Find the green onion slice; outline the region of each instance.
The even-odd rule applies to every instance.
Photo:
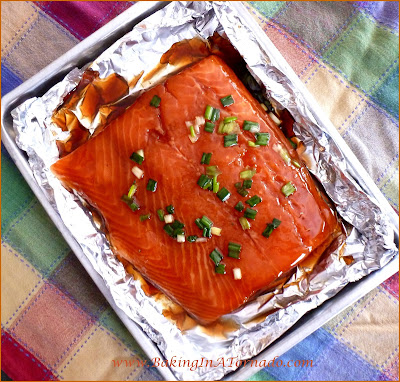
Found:
[[[218,193],[220,184],[219,183],[217,180],[218,175],[215,175],[213,178],[212,189],[213,193]]]
[[[238,144],[238,135],[236,134],[230,134],[225,136],[224,137],[224,147],[230,147]]]
[[[213,224],[212,220],[207,217],[208,216],[203,216],[200,220],[204,227],[210,228],[214,225]]]
[[[258,195],[254,195],[254,196],[247,200],[246,199],[246,204],[251,205],[249,206],[253,207],[262,202],[262,200]]]
[[[205,119],[210,120],[211,120],[214,108],[210,105],[207,105],[206,108],[204,116]]]
[[[189,128],[190,132],[190,136],[193,138],[197,137],[196,136],[195,129],[194,131],[194,127],[192,124]]]
[[[211,133],[213,133],[215,128],[215,124],[210,122],[206,122],[204,128],[205,131]]]
[[[226,273],[225,269],[226,265],[221,263],[216,266],[215,267],[215,272],[219,274],[226,274]]]
[[[154,95],[150,102],[150,106],[152,106],[158,108],[160,104],[161,100],[160,96]]]
[[[157,215],[158,215],[160,221],[164,222],[164,216],[165,214],[163,210],[162,209],[158,209],[157,211]]]
[[[250,219],[254,220],[258,211],[254,209],[249,208],[248,207],[244,213],[244,217],[246,218],[250,218]]]
[[[218,166],[208,166],[206,169],[206,174],[213,177],[222,173],[219,169]]]
[[[221,253],[216,247],[210,254],[209,256],[216,266],[222,261],[223,257],[222,253]]]
[[[224,202],[229,199],[230,195],[231,195],[229,191],[224,187],[217,193],[218,198],[223,202]]]
[[[223,121],[224,124],[226,124],[237,120],[237,117],[235,116],[231,116],[229,117],[225,117]]]
[[[143,163],[144,159],[143,157],[136,152],[133,152],[130,157],[130,159],[134,161],[140,165]]]
[[[135,181],[130,188],[127,196],[131,199],[136,191],[137,190],[137,186]]]
[[[204,189],[208,189],[211,185],[212,187],[212,178],[207,177],[206,175],[202,174],[199,179],[198,181],[198,185],[202,188]]]
[[[212,115],[210,121],[214,123],[215,122],[220,118],[220,110],[215,108],[214,108],[212,112]]]
[[[253,181],[251,179],[247,179],[243,181],[243,188],[247,189],[251,189]]]
[[[146,188],[148,191],[155,192],[157,188],[157,181],[153,180],[154,179],[149,179],[148,183]]]
[[[226,96],[220,99],[222,105],[225,107],[232,105],[234,103],[234,99],[233,99],[232,95],[227,95],[229,96]]]
[[[244,210],[244,206],[242,202],[240,200],[234,208],[238,211],[241,212]]]
[[[271,234],[281,223],[282,222],[278,219],[274,218],[271,223],[269,223],[264,231],[263,231],[262,235],[267,238],[269,238]]]
[[[236,243],[230,242],[229,241],[228,248],[228,256],[231,257],[238,259],[240,258],[241,246],[241,245]]]
[[[210,162],[212,155],[212,153],[203,153],[202,155],[201,162],[199,163],[203,164],[207,164],[207,166]]]
[[[251,228],[251,226],[247,219],[244,217],[240,217],[239,220],[239,222],[243,230],[246,230]]]
[[[173,224],[172,222],[171,225],[173,229],[181,228],[184,228],[185,224],[184,226],[184,223],[183,223],[178,220],[174,220]]]
[[[264,146],[268,145],[269,141],[270,135],[269,133],[257,133],[255,134],[256,140],[255,144],[260,146]]]
[[[176,228],[175,230],[174,228],[173,235],[175,237],[179,235],[184,235],[184,230],[181,228]]]
[[[151,214],[150,213],[141,215],[140,216],[139,218],[141,222],[146,221],[144,220],[149,220],[151,216]]]
[[[170,236],[173,237],[174,231],[174,230],[171,226],[170,224],[165,224],[163,228],[166,233]]]
[[[237,188],[237,192],[243,197],[245,197],[250,193],[247,190],[242,187],[238,189]]]
[[[251,147],[258,147],[258,145],[257,145],[253,142],[252,141],[248,141],[248,146]]]
[[[251,179],[256,173],[256,169],[248,169],[243,171],[239,173],[241,179]]]
[[[202,231],[204,227],[205,227],[201,221],[200,217],[199,219],[198,217],[196,220],[195,218],[195,223],[198,227],[198,229],[199,227]]]
[[[293,149],[297,149],[297,144],[294,142],[289,138],[288,139],[288,140],[291,145]]]
[[[252,132],[253,133],[257,133],[260,131],[260,127],[259,123],[245,120],[243,124],[243,130]]]
[[[196,241],[198,237],[195,235],[191,235],[187,237],[187,241],[190,242],[194,242]]]
[[[170,205],[166,207],[167,212],[170,214],[174,214],[175,210],[173,205]]]
[[[211,233],[211,228],[204,227],[203,230],[203,237],[210,238],[211,238],[212,234]]]
[[[296,187],[289,181],[288,183],[284,185],[281,189],[282,193],[287,197],[291,195],[296,191]]]

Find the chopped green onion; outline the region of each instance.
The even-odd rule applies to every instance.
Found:
[[[226,273],[225,269],[226,265],[221,263],[215,267],[215,272],[219,274],[226,274]]]
[[[212,235],[221,236],[222,229],[214,226],[212,227],[211,228],[211,233]]]
[[[190,132],[190,136],[193,138],[197,137],[196,136],[195,132],[194,127],[192,124],[189,128]]]
[[[223,202],[224,202],[229,199],[230,195],[231,195],[229,191],[224,187],[217,193],[218,198]]]
[[[208,189],[211,185],[212,187],[212,178],[207,177],[206,175],[202,174],[199,179],[197,184],[202,188],[204,189]]]
[[[278,219],[274,218],[272,222],[273,223],[269,223],[266,228],[263,232],[262,235],[267,238],[269,238],[271,234],[281,223],[282,222]]]
[[[203,216],[200,220],[204,227],[211,228],[213,226],[213,222],[206,216]]]
[[[127,198],[132,198],[137,189],[137,186],[135,181],[130,188],[127,196],[129,197]]]
[[[132,211],[137,211],[139,209],[139,205],[134,201],[132,201],[132,202],[129,206]]]
[[[233,275],[235,280],[239,280],[242,279],[242,275],[241,270],[240,268],[234,268],[233,271]]]
[[[226,124],[237,120],[237,117],[235,116],[231,116],[229,117],[225,117],[223,123]]]
[[[165,224],[163,228],[166,233],[170,236],[173,237],[174,229],[172,228],[170,224]]]
[[[254,195],[254,196],[247,200],[246,203],[247,204],[251,206],[252,207],[253,207],[260,203],[261,201],[262,203],[262,199],[257,195]]]
[[[198,227],[198,229],[199,227],[202,231],[204,227],[205,227],[201,221],[200,217],[199,219],[198,217],[196,220],[195,218],[195,223]]]
[[[281,189],[282,193],[287,197],[294,193],[296,190],[295,186],[289,181],[288,183],[284,185]]]
[[[216,248],[210,253],[210,255],[209,256],[216,266],[222,261],[223,257],[222,253]]]
[[[141,215],[139,218],[141,222],[146,221],[144,220],[149,220],[151,216],[151,214],[149,213],[147,214]]]
[[[210,120],[211,120],[214,108],[210,105],[207,105],[206,108],[204,116],[205,119]]]
[[[257,133],[255,134],[256,140],[255,144],[257,145],[264,146],[268,145],[269,140],[270,136],[270,134],[268,133]]]
[[[253,142],[252,141],[248,141],[248,146],[251,147],[258,147],[258,145],[257,145]]]
[[[201,162],[199,163],[203,164],[207,164],[207,166],[210,162],[212,155],[212,153],[203,153],[202,155]]]
[[[142,164],[144,159],[143,156],[139,155],[137,152],[133,152],[130,157],[130,159],[134,161],[140,165]]]
[[[251,133],[256,133],[260,131],[260,128],[259,123],[245,120],[243,124],[243,130],[253,132]]]
[[[294,142],[289,138],[288,139],[288,140],[291,145],[293,149],[297,149],[297,144]]]
[[[253,220],[254,220],[258,211],[250,208],[247,208],[245,212],[244,211],[244,216],[245,218],[249,218]]]
[[[225,136],[224,137],[224,147],[230,147],[238,144],[238,135],[236,134],[230,134]]]
[[[139,167],[135,166],[131,169],[131,170],[134,175],[139,179],[141,179],[143,177],[144,173]]]
[[[218,167],[219,166],[208,166],[206,169],[206,173],[208,176],[212,176],[213,177],[217,175],[220,175],[221,173],[221,172]]]
[[[220,110],[215,108],[214,108],[212,112],[212,115],[210,121],[214,123],[215,122],[220,118]]]
[[[174,221],[171,225],[173,229],[182,228],[184,228],[185,224],[184,226],[184,223],[183,223],[178,220],[174,220]]]
[[[213,177],[213,181],[212,188],[213,193],[217,193],[219,191],[219,187],[220,185],[218,181],[217,180],[218,175],[216,175]]]
[[[157,107],[155,108],[159,107],[161,100],[160,96],[154,95],[150,102],[150,106]]]
[[[158,215],[160,221],[164,222],[164,216],[165,214],[163,210],[162,209],[158,209],[157,211],[157,215]]]
[[[241,179],[251,179],[256,173],[256,169],[248,169],[243,171],[239,173]]]
[[[240,200],[234,208],[238,211],[241,212],[244,210],[244,206],[242,202]]]
[[[247,189],[251,189],[253,181],[251,179],[247,179],[243,181],[243,188]]]
[[[247,219],[244,217],[240,217],[239,220],[241,226],[243,230],[246,230],[251,228],[251,226]]]
[[[246,197],[249,193],[246,189],[242,188],[238,189],[237,188],[237,192],[243,197]]]
[[[211,238],[212,234],[211,233],[211,228],[204,227],[203,230],[203,237],[210,238]]]
[[[287,150],[285,148],[281,148],[281,150],[279,152],[281,157],[284,161],[286,164],[290,164],[291,159],[289,154]]]
[[[196,241],[198,237],[195,235],[190,235],[192,236],[188,236],[187,239],[188,242],[194,242]]]
[[[184,230],[181,228],[176,228],[175,230],[174,228],[173,236],[175,237],[179,235],[184,235]]]
[[[167,212],[170,214],[174,214],[175,210],[174,211],[174,206],[172,205],[170,205],[166,207]]]
[[[234,99],[233,99],[232,95],[227,95],[229,96],[226,96],[220,99],[222,105],[225,107],[232,105],[234,103]]]
[[[128,204],[132,211],[135,211],[139,209],[139,205],[131,198],[127,196],[129,195],[123,195],[121,198],[121,200]]]
[[[173,222],[174,220],[174,216],[172,214],[168,214],[164,216],[164,222],[168,224]]]
[[[148,191],[155,192],[157,188],[157,181],[153,180],[154,179],[149,179],[148,183],[146,188]]]
[[[215,124],[210,122],[206,122],[204,128],[205,131],[211,133],[213,133],[215,128]]]
[[[228,256],[231,257],[238,259],[240,258],[241,245],[236,243],[230,242],[229,241],[228,248]]]
[[[242,183],[240,182],[238,182],[234,184],[235,188],[239,189],[242,188]]]

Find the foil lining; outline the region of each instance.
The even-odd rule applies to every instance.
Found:
[[[143,21],[99,56],[89,67],[100,72],[101,79],[116,72],[128,81],[142,73],[147,74],[159,61],[161,56],[176,42],[198,36],[207,38],[218,32],[228,38],[245,60],[251,73],[265,86],[270,96],[291,113],[295,120],[295,134],[305,145],[307,155],[314,160],[310,170],[319,180],[334,203],[339,214],[349,225],[347,240],[333,252],[307,278],[302,278],[303,269],[298,267],[285,286],[260,296],[224,318],[238,323],[236,329],[226,331],[224,336],[211,336],[200,325],[182,332],[161,313],[165,304],[145,295],[139,280],[134,279],[112,253],[105,235],[97,229],[89,211],[85,209],[79,197],[65,190],[48,169],[58,158],[56,139],[65,139],[65,134],[51,120],[52,113],[61,104],[63,97],[76,87],[85,68],[75,69],[40,98],[29,99],[12,112],[19,147],[27,152],[34,177],[79,244],[96,271],[102,276],[118,306],[143,329],[157,345],[167,360],[175,360],[171,367],[176,377],[183,380],[218,380],[237,368],[242,360],[250,359],[258,354],[298,321],[305,314],[336,294],[348,283],[357,280],[388,263],[398,252],[394,239],[394,229],[386,215],[366,192],[362,190],[350,174],[340,149],[326,132],[324,126],[318,126],[302,97],[282,72],[275,67],[276,59],[272,53],[264,50],[253,32],[241,19],[234,8],[227,2],[173,2]],[[130,95],[137,96],[154,84],[140,79],[130,91]],[[348,265],[344,257],[352,257],[353,261]],[[201,361],[214,360],[213,366]],[[92,132],[96,126],[87,126],[83,123]],[[184,365],[179,360],[191,361]]]

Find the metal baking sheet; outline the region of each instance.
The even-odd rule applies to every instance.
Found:
[[[166,5],[166,2],[145,2],[136,4],[36,75],[2,99],[2,139],[16,164],[42,204],[83,265],[132,334],[146,352],[150,358],[157,357],[163,358],[157,347],[141,330],[136,324],[132,321],[115,305],[105,284],[101,278],[92,267],[77,243],[67,230],[38,187],[33,177],[25,155],[15,144],[15,140],[10,112],[13,108],[32,96],[39,96],[46,90],[59,81],[67,73],[76,66],[80,67],[89,62],[148,15]],[[305,316],[288,332],[254,359],[271,359],[282,354],[333,317],[379,284],[398,270],[398,262],[397,257],[379,271],[373,273],[359,282],[348,286],[335,297]],[[315,102],[307,104],[317,121],[328,127],[328,132],[340,147],[353,170],[353,175],[362,187],[375,197],[381,207],[386,210],[395,227],[397,227],[398,217],[379,190],[342,139],[332,124],[328,121]],[[233,2],[232,7],[236,9],[245,23],[250,27],[261,44],[269,51],[274,50],[274,54],[279,55],[279,53],[241,3]],[[310,99],[308,91],[282,57],[280,68],[306,97]],[[244,367],[228,375],[225,379],[244,379],[256,371],[250,367]],[[171,370],[164,367],[159,369],[160,375],[169,380],[176,380]],[[395,237],[398,246],[398,230]]]

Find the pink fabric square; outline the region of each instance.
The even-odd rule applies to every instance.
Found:
[[[43,362],[53,368],[54,368],[72,351],[81,338],[90,328],[93,324],[92,319],[59,290],[51,284],[45,284],[38,292],[29,305],[21,312],[14,325],[10,329],[10,334],[28,349]]]

